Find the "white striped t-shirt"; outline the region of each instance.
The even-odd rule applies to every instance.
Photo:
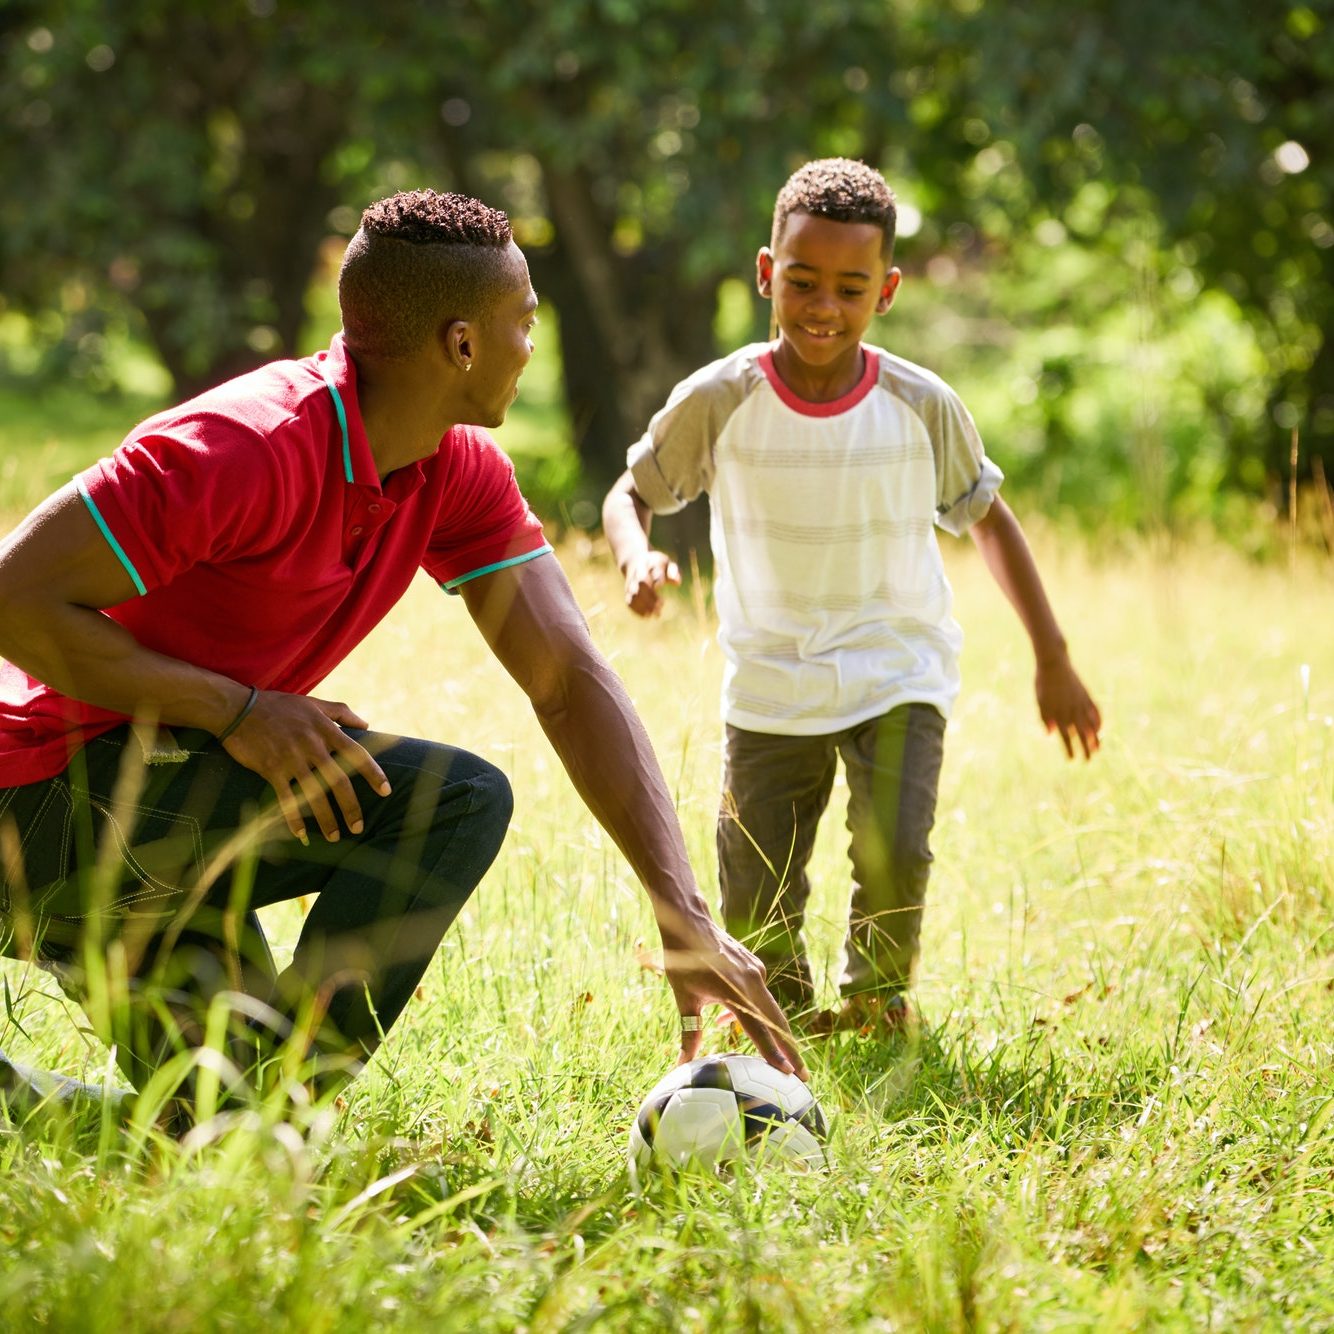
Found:
[[[962,641],[934,530],[936,524],[959,536],[987,512],[1004,477],[985,452],[972,418],[956,394],[934,373],[875,347],[864,347],[864,375],[852,392],[833,402],[813,403],[797,398],[774,371],[770,344],[753,344],[703,368],[680,383],[627,456],[637,492],[654,513],[673,513],[703,492],[709,493],[719,640],[724,653],[723,717],[739,729],[788,735],[816,735],[842,730],[908,702],[927,702],[947,716],[959,689],[958,656]]]

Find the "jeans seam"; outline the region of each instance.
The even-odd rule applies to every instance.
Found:
[[[77,787],[74,792],[100,811],[115,834],[116,844],[122,863],[142,881],[157,887],[160,892],[165,894],[190,892],[185,886],[169,884],[153,875],[134,857],[132,848],[117,817],[117,812],[103,796]],[[176,827],[182,828],[190,835],[193,868],[196,878],[202,869],[204,853],[198,818],[164,808],[137,804],[118,808],[142,816],[155,816]],[[136,901],[148,895],[135,894],[127,897],[124,901]]]

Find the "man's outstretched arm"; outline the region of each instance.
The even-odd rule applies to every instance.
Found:
[[[765,986],[763,965],[713,921],[690,868],[680,826],[650,741],[619,678],[594,646],[583,615],[554,555],[484,575],[459,587],[468,610],[499,660],[529,696],[539,720],[582,799],[618,845],[648,893],[663,940],[667,974],[681,1015],[698,1015],[703,1005],[715,1001],[731,1008],[762,1055],[775,1067],[807,1074],[785,1017]],[[682,1057],[689,1060],[699,1049],[700,1033],[682,1033]]]

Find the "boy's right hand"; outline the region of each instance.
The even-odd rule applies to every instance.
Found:
[[[625,569],[626,603],[633,612],[642,617],[657,616],[661,611],[663,603],[659,590],[664,584],[681,585],[681,575],[678,565],[663,552],[650,550],[631,558]]]

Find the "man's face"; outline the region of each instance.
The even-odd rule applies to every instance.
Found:
[[[841,222],[798,212],[790,213],[776,249],[762,248],[757,259],[757,284],[761,294],[773,300],[777,323],[784,339],[802,362],[821,368],[857,350],[874,315],[888,311],[899,281],[899,271],[888,267],[882,254],[883,234],[874,224]]]
[[[501,425],[518,391],[518,381],[533,352],[531,333],[536,321],[537,300],[522,251],[511,242],[508,254],[511,282],[489,311],[477,321],[468,395],[475,409],[473,420],[480,425],[492,427]]]

